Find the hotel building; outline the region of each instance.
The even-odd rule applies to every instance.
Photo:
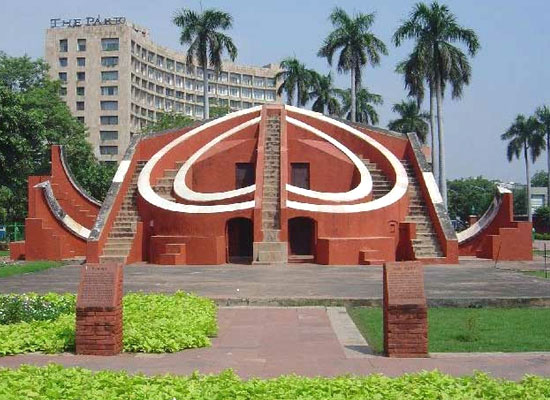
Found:
[[[148,30],[127,21],[121,17],[100,20],[93,18],[64,20],[52,18],[51,25],[46,34],[45,58],[50,67],[51,78],[62,81],[61,93],[73,114],[87,126],[91,143],[97,158],[102,161],[117,162],[122,158],[132,135],[145,131],[148,124],[155,121],[159,113],[176,112],[198,119],[203,118],[203,69],[193,65],[186,65],[185,53],[174,51],[154,43],[150,38]],[[246,109],[258,105],[282,102],[276,92],[277,84],[275,76],[279,70],[278,64],[270,64],[263,67],[246,66],[224,61],[221,73],[216,76],[213,70],[208,69],[210,105],[228,107],[232,110]]]

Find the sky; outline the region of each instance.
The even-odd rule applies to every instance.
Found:
[[[370,91],[383,95],[384,104],[378,108],[382,128],[394,117],[391,106],[406,97],[401,76],[395,73],[395,65],[411,51],[412,42],[397,48],[390,43],[393,32],[408,15],[416,1],[402,0],[337,1],[291,0],[202,0],[173,1],[107,0],[82,1],[76,0],[36,0],[12,1],[2,0],[0,7],[0,49],[13,57],[26,54],[32,57],[43,57],[45,33],[50,18],[68,18],[92,16],[122,16],[149,29],[153,40],[162,45],[185,52],[178,39],[178,28],[170,22],[174,12],[182,7],[197,9],[215,7],[231,13],[235,24],[230,32],[239,50],[237,62],[244,64],[263,65],[294,55],[311,68],[323,73],[331,70],[325,59],[317,58],[317,51],[331,28],[328,16],[336,5],[350,12],[377,13],[372,31],[388,45],[389,53],[377,68],[367,67],[363,72],[363,81]],[[471,84],[465,89],[463,98],[457,101],[446,95],[443,108],[446,143],[447,175],[450,179],[480,175],[509,182],[525,182],[524,160],[508,162],[506,158],[506,144],[499,139],[519,113],[532,114],[537,107],[550,102],[550,0],[447,0],[446,3],[462,25],[474,29],[479,36],[482,48],[471,61],[473,73]],[[336,84],[341,87],[349,87],[349,76],[340,74],[333,68]],[[545,169],[546,156],[544,152],[532,170]]]

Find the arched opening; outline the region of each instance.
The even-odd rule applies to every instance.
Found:
[[[253,239],[253,224],[251,220],[247,218],[234,218],[227,221],[226,235],[227,245],[227,261],[231,263],[250,263],[252,259]]]
[[[288,223],[289,251],[289,261],[297,262],[301,261],[305,262],[314,261],[315,253],[315,222],[313,219],[305,217],[297,217],[289,220]]]

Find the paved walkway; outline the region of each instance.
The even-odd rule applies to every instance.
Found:
[[[395,377],[404,373],[436,369],[456,376],[471,374],[476,370],[486,371],[494,376],[517,380],[528,374],[550,376],[550,353],[493,354],[468,355],[458,354],[438,355],[425,359],[393,359],[370,355],[364,346],[347,345],[344,341],[355,335],[349,335],[350,327],[332,327],[342,322],[332,318],[332,322],[324,308],[264,308],[247,307],[243,308],[220,308],[219,313],[219,336],[213,340],[212,347],[208,348],[188,350],[173,354],[159,355],[140,355],[124,354],[112,357],[91,356],[30,354],[0,358],[0,367],[16,367],[22,364],[42,365],[53,362],[69,366],[79,366],[95,370],[106,369],[153,374],[189,374],[197,370],[202,373],[216,373],[231,367],[242,377],[271,377],[293,373],[305,376],[331,376],[349,373],[362,375],[380,373]]]
[[[348,299],[379,300],[382,296],[382,268],[365,266],[336,267],[303,264],[284,266],[250,266],[244,265],[167,267],[155,266],[125,266],[124,286],[126,291],[163,292],[188,291],[220,300],[231,299],[233,303],[241,301],[261,305],[272,303],[282,305],[281,299],[298,300],[297,305],[309,304],[313,305],[324,304],[313,300]],[[507,269],[494,269],[494,262],[472,261],[456,266],[429,266],[425,268],[425,281],[427,297],[431,300],[452,299],[467,301],[474,299],[515,298],[547,298],[550,302],[550,281],[530,276]],[[14,276],[0,279],[0,293],[45,292],[76,292],[78,284],[80,267],[76,266],[66,266],[30,274]],[[517,263],[500,264],[502,268],[513,268]]]

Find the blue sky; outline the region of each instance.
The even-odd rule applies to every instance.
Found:
[[[444,104],[444,115],[447,143],[447,171],[450,178],[482,175],[509,181],[525,182],[523,161],[508,163],[505,154],[505,144],[500,141],[499,135],[505,131],[518,113],[531,114],[538,105],[550,103],[550,0],[450,0],[446,2],[462,24],[472,28],[479,34],[482,47],[479,53],[472,61],[473,79],[460,101],[453,101],[448,95]],[[280,61],[283,57],[295,55],[310,67],[325,73],[330,71],[326,61],[315,56],[322,41],[331,28],[327,17],[336,4],[351,12],[376,12],[376,21],[372,31],[388,44],[390,53],[377,68],[368,67],[364,72],[364,82],[371,91],[384,95],[384,105],[378,108],[382,127],[392,118],[391,106],[405,97],[401,77],[394,73],[395,64],[407,55],[411,48],[410,44],[399,48],[392,47],[390,39],[395,29],[410,11],[415,1],[403,0],[340,1],[286,0],[269,1],[259,0],[243,0],[219,1],[203,0],[202,8],[219,7],[231,13],[235,21],[231,34],[239,49],[238,62],[257,65]],[[176,49],[183,49],[178,42],[178,29],[170,23],[173,12],[180,7],[201,8],[200,1],[128,1],[27,0],[23,1],[4,1],[0,8],[0,49],[11,55],[27,54],[33,57],[44,56],[44,34],[50,18],[59,17],[63,18],[93,16],[122,16],[150,29],[153,40],[163,45]],[[337,85],[349,88],[349,76],[337,74],[334,69]],[[544,169],[545,153],[533,169]]]

